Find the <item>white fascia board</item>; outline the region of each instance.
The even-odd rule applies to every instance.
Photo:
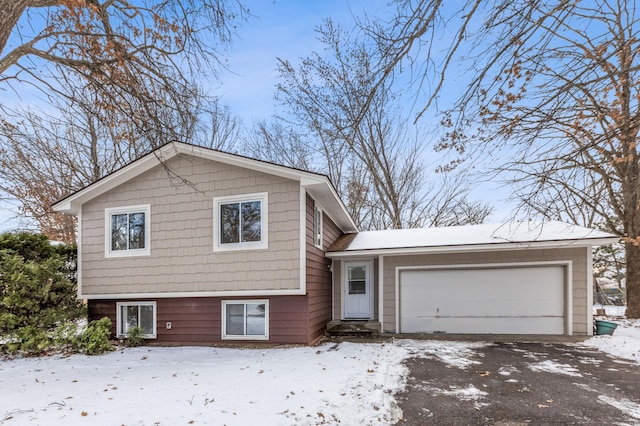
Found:
[[[164,156],[156,155],[156,150],[134,162],[73,194],[57,203],[52,206],[53,210],[59,212],[69,213],[77,215],[83,203],[100,195],[119,185],[120,185],[162,163],[160,159],[166,160],[176,155]],[[167,154],[164,148],[159,154]]]
[[[555,249],[579,247],[591,247],[609,244],[619,241],[617,237],[615,238],[593,239],[554,241],[507,243],[447,246],[419,247],[378,249],[328,252],[324,255],[329,258],[342,258],[386,255],[384,256],[398,255],[429,254],[465,252],[474,252],[481,251],[485,252],[496,251],[506,251],[530,249]]]
[[[298,181],[302,183],[307,181],[316,182],[321,182],[324,176],[319,175],[312,173],[262,161],[219,151],[216,151],[201,147],[179,143],[174,143],[178,152],[232,165],[253,170],[267,174],[279,176],[288,179]]]
[[[93,300],[102,299],[106,300],[121,299],[147,299],[170,298],[212,297],[258,297],[281,296],[294,296],[305,295],[305,291],[300,289],[292,289],[290,290],[259,290],[237,291],[211,291],[189,292],[169,292],[155,293],[151,292],[147,293],[125,293],[103,294],[84,294],[80,295],[81,299]]]
[[[341,230],[344,233],[358,232],[357,226],[337,193],[327,177],[323,176],[321,180],[308,181],[304,181],[300,183],[307,191],[322,207],[324,212]]]
[[[325,183],[328,187],[332,187],[325,176],[315,174],[240,156],[177,142],[172,142],[150,153],[109,175],[62,200],[52,206],[55,211],[76,214],[83,203],[98,196],[123,183],[180,154],[191,155],[210,160],[228,164],[269,174],[300,182],[305,185]]]

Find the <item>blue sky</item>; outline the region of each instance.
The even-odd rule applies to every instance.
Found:
[[[386,0],[243,0],[243,4],[250,9],[251,16],[237,28],[237,36],[227,56],[228,70],[221,73],[220,82],[213,79],[206,85],[211,94],[220,96],[223,104],[228,104],[233,113],[241,118],[246,126],[250,126],[253,121],[262,118],[268,119],[274,112],[274,90],[276,82],[276,74],[277,58],[287,59],[295,63],[299,58],[308,56],[311,52],[322,48],[316,38],[315,27],[321,23],[323,18],[329,17],[349,28],[354,24],[353,14],[361,14],[363,10],[372,16],[385,9]],[[0,203],[0,232],[17,228],[21,224],[15,219],[16,207],[8,202]],[[20,101],[18,93],[4,93],[10,97]]]
[[[243,0],[252,15],[237,28],[237,36],[226,57],[229,71],[223,71],[219,80],[211,79],[205,86],[212,95],[220,96],[222,103],[229,106],[232,113],[241,118],[245,126],[249,127],[256,119],[269,119],[275,111],[274,91],[277,80],[277,58],[286,59],[295,64],[314,51],[322,49],[321,43],[317,39],[315,29],[325,18],[329,17],[346,28],[355,28],[353,15],[361,17],[365,13],[371,17],[385,16],[387,9],[387,0]],[[17,228],[20,224],[15,219],[16,207],[6,203],[0,203],[0,232]],[[498,205],[505,196],[505,191],[492,186],[477,191]],[[506,212],[501,214],[494,214],[493,220],[502,221]],[[429,127],[428,117],[421,119],[421,126]],[[431,158],[428,162],[433,166],[438,160]],[[428,147],[425,151],[428,155],[431,151]],[[451,76],[454,82],[456,76]],[[476,195],[471,198],[480,198]]]
[[[311,0],[253,0],[244,2],[253,16],[237,30],[239,39],[234,43],[229,59],[230,72],[224,72],[222,82],[218,85],[212,85],[212,92],[220,95],[224,104],[228,104],[233,112],[243,118],[246,124],[250,124],[252,119],[267,118],[273,113],[274,107],[273,95],[277,77],[276,71],[277,58],[286,59],[293,63],[315,51],[319,51],[322,47],[316,36],[315,29],[324,19],[328,17],[348,28],[354,27],[354,15],[361,15],[363,11],[370,15],[381,14],[386,8],[386,0],[329,0],[325,1]]]

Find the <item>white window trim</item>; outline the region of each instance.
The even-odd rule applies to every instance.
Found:
[[[150,255],[150,247],[151,221],[150,204],[144,204],[146,205],[127,206],[105,209],[105,257],[109,258],[114,257],[146,256]],[[111,216],[115,214],[132,213],[136,213],[137,212],[144,212],[145,216],[145,248],[141,249],[115,250],[115,251],[111,249]]]
[[[127,334],[121,333],[123,319],[121,313],[121,308],[131,306],[140,306],[147,305],[153,307],[153,334],[147,334],[141,336],[149,339],[157,339],[157,303],[154,301],[132,301],[128,302],[116,302],[116,333],[117,337],[126,337]]]
[[[213,251],[232,251],[247,250],[268,249],[268,192],[260,193],[246,194],[234,196],[214,197],[213,202],[213,216],[214,226]],[[220,207],[224,204],[242,202],[249,202],[252,201],[261,201],[261,241],[232,243],[222,244],[220,240],[222,234],[220,226]]]
[[[242,299],[244,300],[223,300],[221,312],[222,318],[222,325],[221,336],[222,340],[269,340],[269,300],[264,299],[248,300]],[[265,304],[265,335],[226,335],[226,306],[230,304]]]
[[[323,249],[323,211],[314,201],[314,213],[313,218],[314,222],[313,227],[313,232],[314,246],[320,249]],[[318,222],[318,216],[320,220],[318,224]]]

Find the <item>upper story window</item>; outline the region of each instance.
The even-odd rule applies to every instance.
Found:
[[[268,248],[267,236],[268,232],[267,226],[268,220],[268,193],[258,193],[227,197],[214,197],[214,250],[220,251],[231,250],[259,249]]]
[[[138,206],[131,206],[105,209],[105,256],[110,257],[150,255],[150,205],[140,205]]]
[[[323,239],[323,212],[319,206],[314,203],[314,245],[318,248],[322,249]]]

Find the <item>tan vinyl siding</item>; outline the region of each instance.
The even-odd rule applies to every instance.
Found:
[[[332,295],[333,305],[332,320],[339,320],[343,319],[343,299],[342,278],[343,274],[342,270],[343,266],[343,261],[338,259],[333,260],[332,276],[333,282]],[[377,283],[373,284],[377,286]]]
[[[331,273],[329,269],[331,262],[324,255],[324,251],[314,246],[314,200],[307,195],[306,202],[306,243],[307,269],[306,274],[308,305],[309,312],[308,325],[309,341],[312,342],[323,333],[327,323],[331,320]],[[330,246],[341,234],[339,228],[327,215],[323,213],[323,248]]]
[[[83,205],[82,214],[82,295],[189,292],[266,290],[294,290],[300,288],[300,187],[298,182],[271,175],[191,156],[181,155],[167,161],[169,172],[162,166],[158,166]],[[255,193],[268,192],[268,249],[227,252],[214,252],[213,198]],[[151,204],[151,254],[147,256],[120,258],[105,258],[105,208]]]
[[[421,266],[444,265],[523,262],[566,261],[572,261],[573,335],[586,335],[591,324],[587,324],[587,310],[592,308],[586,304],[588,300],[587,277],[587,248],[581,247],[577,248],[505,251],[491,252],[477,252],[442,254],[390,256],[384,256],[384,332],[394,332],[396,328],[396,317],[395,312],[396,302],[395,298],[396,292],[396,267],[403,266]]]

